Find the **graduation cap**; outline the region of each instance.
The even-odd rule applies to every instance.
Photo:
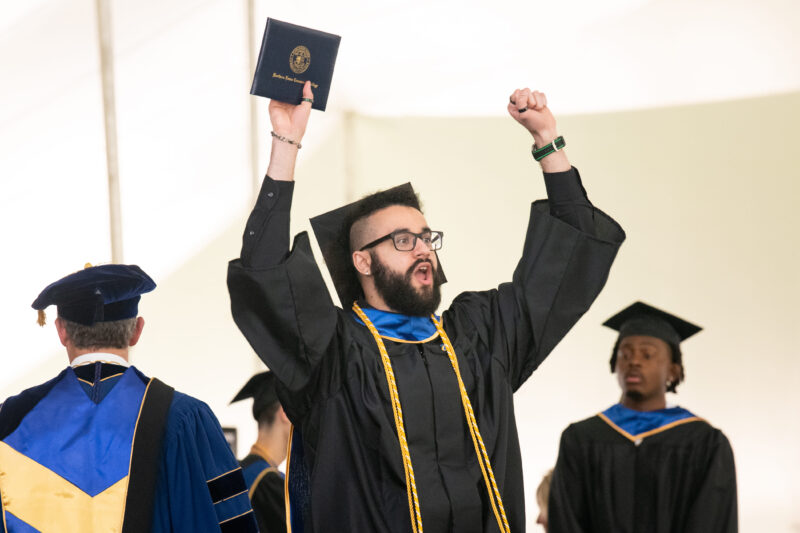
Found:
[[[57,305],[58,316],[70,321],[89,326],[99,322],[107,322],[127,319],[136,317],[138,313],[138,304],[141,294],[152,291],[156,286],[155,282],[141,269],[136,265],[109,264],[93,267],[89,265],[83,270],[76,272],[48,285],[33,302],[32,307],[39,311],[39,325],[44,325],[44,309],[51,305]]]
[[[627,336],[638,335],[643,335],[655,337],[675,346],[702,330],[702,328],[683,319],[642,302],[636,302],[605,321],[603,325],[619,332],[618,342]]]
[[[359,213],[364,210],[366,203],[371,203],[377,197],[382,196],[388,198],[402,198],[411,200],[412,206],[421,210],[415,191],[409,182],[386,190],[375,193],[359,200],[310,219],[311,225],[316,237],[342,306],[347,307],[362,296],[362,289],[352,262],[349,239],[349,229],[353,222],[359,218]],[[447,282],[443,272],[441,273],[443,282]],[[441,271],[441,261],[438,266]]]
[[[230,403],[234,403],[243,400],[251,398],[254,400],[252,410],[254,418],[257,422],[262,412],[278,401],[278,399],[275,385],[276,381],[273,373],[269,371],[265,371],[251,377]]]

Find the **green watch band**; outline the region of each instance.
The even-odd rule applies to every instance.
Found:
[[[567,145],[563,137],[564,136],[559,136],[550,143],[541,148],[537,148],[535,144],[533,145],[532,152],[533,157],[536,161],[540,161],[547,156],[558,151],[562,149]]]

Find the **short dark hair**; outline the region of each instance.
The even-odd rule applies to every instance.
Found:
[[[354,251],[354,245],[351,241],[351,233],[354,225],[358,222],[368,217],[378,211],[388,207],[397,205],[411,207],[421,212],[422,211],[420,201],[418,195],[408,188],[394,188],[384,191],[380,191],[364,197],[354,205],[353,210],[345,216],[343,227],[343,236],[347,241],[347,248],[350,252]]]
[[[136,328],[137,318],[133,318],[104,322],[97,322],[90,326],[71,321],[61,317],[68,336],[76,348],[81,349],[100,350],[106,348],[122,349],[127,348]]]
[[[685,379],[685,372],[682,360],[682,353],[678,344],[671,342],[665,341],[671,352],[671,359],[673,364],[678,364],[680,368],[680,372],[677,380],[671,383],[667,388],[667,392],[677,393],[677,385]],[[610,367],[611,373],[615,373],[615,369],[618,349],[623,337],[617,338],[617,340],[612,351],[610,362]]]
[[[261,409],[257,414],[256,419],[258,423],[259,427],[264,426],[270,427],[274,424],[275,420],[278,410],[281,406],[280,401],[276,401]]]

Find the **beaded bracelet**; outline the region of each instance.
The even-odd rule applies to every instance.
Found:
[[[280,141],[288,143],[296,146],[298,149],[302,148],[302,147],[301,143],[295,141],[277,134],[273,131],[270,132],[272,137],[277,139]]]

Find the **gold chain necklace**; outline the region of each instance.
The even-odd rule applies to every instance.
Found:
[[[397,433],[403,461],[412,527],[414,533],[423,533],[422,522],[417,491],[410,454],[406,438],[399,395],[390,359],[384,343],[377,329],[355,301],[352,308],[372,334],[378,347],[384,367],[392,405]],[[457,378],[465,415],[486,486],[489,499],[499,527],[503,533],[510,533],[510,528],[499,491],[485,446],[468,396],[461,376],[455,352],[442,324],[432,315],[430,316],[442,340]]]

